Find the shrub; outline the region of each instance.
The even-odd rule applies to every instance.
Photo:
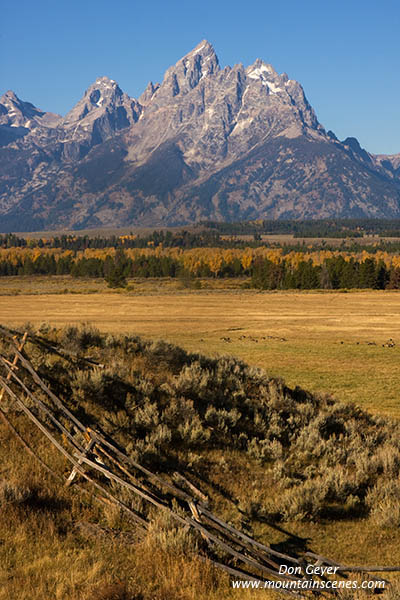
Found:
[[[151,547],[158,547],[161,551],[178,556],[182,554],[186,556],[195,555],[198,549],[198,536],[187,526],[179,525],[175,519],[166,511],[157,514],[151,523],[148,532],[146,542]]]
[[[376,527],[400,527],[400,506],[399,502],[400,492],[400,482],[398,479],[394,481],[382,482],[377,483],[368,493],[366,497],[366,504],[370,510],[370,518]]]
[[[35,490],[29,486],[24,484],[18,484],[7,481],[0,481],[0,506],[11,505],[15,506],[20,505],[27,502],[32,499],[35,495]]]
[[[84,421],[96,422],[134,456],[157,466],[159,470],[175,470],[177,461],[184,467],[199,470],[208,458],[204,451],[220,449],[225,452],[245,451],[247,459],[264,465],[266,480],[276,482],[271,512],[280,512],[284,519],[316,519],[333,510],[354,517],[369,513],[374,522],[396,524],[400,520],[389,485],[400,478],[400,424],[373,416],[352,405],[342,404],[327,396],[313,395],[298,388],[290,389],[279,379],[270,378],[262,369],[250,367],[233,357],[209,358],[188,352],[164,341],[148,342],[134,336],[103,336],[96,329],[86,326],[66,328],[58,333],[52,329],[46,335],[53,344],[57,338],[71,349],[107,364],[107,368],[81,366],[71,371],[71,363],[59,358],[50,361],[40,349],[35,350],[35,360],[40,366],[41,375],[68,400],[72,398]],[[392,515],[388,522],[388,510]]]
[[[314,519],[320,515],[324,506],[328,493],[328,485],[322,476],[312,480],[307,480],[303,483],[285,491],[281,497],[280,506],[280,512],[285,520],[295,520]]]
[[[68,326],[63,329],[61,333],[61,343],[66,349],[76,353],[81,352],[92,346],[103,346],[103,337],[97,329],[89,324],[84,324],[79,326]]]

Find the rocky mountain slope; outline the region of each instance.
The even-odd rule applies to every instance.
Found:
[[[115,81],[101,76],[90,86],[75,107],[64,117],[43,112],[9,92],[0,98],[0,230],[27,230],[70,227],[182,224],[203,219],[217,219],[359,217],[400,217],[400,156],[374,156],[362,149],[356,139],[350,137],[342,142],[320,124],[299,83],[259,59],[247,68],[240,64],[222,69],[212,46],[205,40],[167,70],[161,84],[150,83],[138,100],[131,98],[121,90]]]

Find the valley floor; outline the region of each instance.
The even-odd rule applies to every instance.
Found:
[[[394,291],[326,292],[263,292],[241,289],[218,289],[219,281],[209,282],[210,289],[184,290],[176,280],[132,281],[127,291],[108,290],[104,281],[43,278],[4,278],[0,280],[0,322],[10,326],[30,322],[36,325],[46,322],[56,326],[89,322],[103,331],[117,333],[134,333],[148,339],[166,339],[187,349],[214,356],[226,354],[237,356],[250,364],[265,368],[269,374],[284,378],[288,385],[331,394],[342,400],[356,403],[372,412],[400,418],[399,388],[400,328],[400,293]],[[184,593],[178,593],[182,586],[175,563],[168,566],[162,553],[151,559],[145,551],[143,561],[128,552],[121,554],[121,565],[115,557],[115,547],[85,541],[79,552],[72,534],[54,547],[32,544],[26,527],[17,520],[3,548],[7,574],[3,580],[4,594],[0,591],[0,599],[12,596],[23,600],[27,589],[42,589],[38,578],[51,588],[60,590],[52,598],[75,598],[72,592],[106,578],[111,564],[113,578],[130,578],[128,563],[134,562],[138,572],[152,561],[157,568],[160,581],[165,581],[166,593],[156,598],[192,599],[202,597],[202,579],[208,576],[195,562],[181,566],[187,579]],[[298,544],[308,540],[308,546],[315,551],[350,564],[400,564],[399,534],[396,528],[375,528],[365,519],[344,519],[312,523],[291,522],[275,527],[260,522],[254,529],[260,538],[279,544],[288,539],[287,531],[298,536]],[[209,454],[208,459],[215,464],[215,485],[227,485],[226,478],[219,480],[218,469],[224,459],[229,473],[229,491],[233,498],[243,497],[250,504],[257,485],[263,486],[263,474],[255,464],[252,470],[234,454],[224,456]],[[5,452],[7,444],[3,445],[3,466],[11,472],[15,469],[15,456],[19,457],[18,479],[30,468],[2,426],[0,436],[10,444],[13,452]],[[220,600],[220,589],[225,589],[227,599],[257,597],[249,592],[227,590],[228,581],[226,577],[218,583],[218,591],[205,597]],[[11,552],[13,538],[19,538],[29,560],[15,561]],[[35,521],[39,541],[46,537],[49,524]],[[75,556],[70,581],[64,580],[68,556]],[[87,581],[79,580],[85,568],[88,574]],[[4,521],[0,526],[5,533],[10,525]],[[191,584],[189,570],[196,575]],[[168,581],[171,571],[175,579]],[[223,515],[226,506],[219,507]],[[266,593],[265,598],[277,597]],[[53,556],[60,562],[56,566]]]
[[[166,339],[189,350],[215,356],[225,354],[238,356],[250,364],[265,368],[271,375],[283,377],[290,387],[297,385],[313,391],[330,393],[342,400],[354,402],[372,412],[400,417],[400,405],[398,394],[400,379],[398,368],[400,353],[400,293],[395,291],[315,292],[261,292],[239,289],[217,289],[221,285],[235,282],[207,282],[209,289],[187,290],[176,280],[146,280],[130,282],[127,291],[108,290],[104,281],[41,277],[37,278],[4,278],[0,280],[0,323],[17,325],[29,321],[36,325],[46,321],[57,326],[74,323],[90,322],[103,331],[135,333],[146,338]]]

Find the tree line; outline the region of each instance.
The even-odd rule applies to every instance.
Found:
[[[69,275],[87,278],[105,278],[111,286],[117,287],[125,284],[127,278],[137,278],[180,277],[184,279],[246,277],[246,285],[260,289],[336,289],[345,288],[400,289],[400,256],[383,253],[371,255],[366,252],[355,254],[325,251],[305,253],[293,252],[285,255],[281,249],[249,248],[238,250],[213,248],[184,250],[176,249],[125,249],[87,250],[78,252],[55,250],[18,248],[0,251],[0,277],[23,275]]]
[[[230,222],[205,221],[201,223],[206,227],[229,235],[270,234],[291,234],[295,237],[308,237],[321,238],[325,237],[336,238],[358,238],[367,235],[376,235],[384,237],[400,237],[400,219],[360,219],[354,218],[342,219],[330,218],[328,219],[300,220],[277,220],[259,219],[250,221]]]
[[[15,247],[22,248],[57,249],[77,251],[88,249],[123,248],[128,249],[132,248],[163,247],[189,248],[222,246],[228,244],[217,231],[201,229],[200,231],[192,231],[183,229],[179,231],[163,230],[155,230],[150,233],[141,235],[132,233],[123,235],[99,236],[65,234],[47,238],[22,238],[12,233],[0,234],[0,248],[6,249]]]
[[[352,258],[347,262],[342,256],[327,259],[320,265],[313,264],[312,260],[302,260],[295,268],[284,260],[278,264],[266,259],[259,259],[253,264],[251,282],[252,286],[259,289],[358,289],[400,289],[400,267],[387,267],[383,261],[372,258],[367,258],[363,261],[359,261]]]
[[[342,247],[356,253],[364,249],[371,253],[381,251],[400,252],[400,244],[398,240],[369,238],[363,241],[361,240],[365,235],[378,234],[383,237],[400,237],[400,221],[365,221],[347,220],[302,222],[294,221],[260,221],[233,223],[221,223],[207,222],[200,226],[192,229],[170,230],[155,230],[149,233],[104,236],[94,235],[63,234],[46,238],[24,238],[12,233],[0,234],[0,249],[24,248],[32,250],[59,249],[63,251],[69,250],[76,252],[87,250],[100,250],[110,248],[134,249],[159,248],[179,248],[183,250],[198,248],[232,248],[243,249],[250,247],[282,248],[285,253],[296,251],[305,252],[310,245],[315,249],[321,248],[335,250],[338,245],[331,245],[323,238],[342,238]],[[271,241],[265,236],[278,234],[292,234],[295,239],[275,240]],[[317,238],[309,242],[298,238]]]

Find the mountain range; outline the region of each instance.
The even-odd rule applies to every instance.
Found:
[[[138,99],[130,98],[112,78],[100,77],[86,90],[81,100],[64,116],[42,111],[9,91],[0,98],[0,231],[26,231],[69,228],[181,225],[202,220],[298,219],[340,217],[400,218],[400,155],[374,155],[363,149],[354,137],[342,141],[320,124],[299,83],[260,59],[247,67],[240,64],[222,69],[211,43],[204,41],[167,70],[162,83],[150,83]]]

